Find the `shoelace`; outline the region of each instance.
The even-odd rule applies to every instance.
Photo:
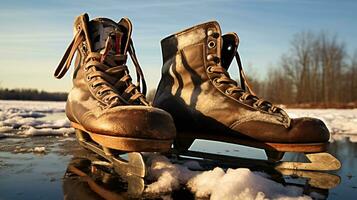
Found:
[[[107,103],[109,107],[113,107],[122,103],[131,104],[138,99],[143,105],[149,105],[145,98],[147,88],[144,76],[135,53],[135,51],[132,40],[130,38],[128,52],[135,66],[137,77],[137,85],[132,84],[127,66],[125,65],[127,57],[125,54],[108,55],[109,50],[112,46],[110,36],[109,36],[106,42],[103,54],[96,52],[89,52],[87,56],[86,55],[84,70],[89,71],[91,68],[95,68],[86,78],[90,81],[92,80],[90,87],[95,88],[101,86],[101,88],[97,91],[97,95]],[[54,76],[59,79],[63,77],[69,69],[75,53],[80,44],[85,40],[84,35],[84,31],[79,27],[78,31],[68,47],[55,72]],[[123,93],[119,95],[117,88],[125,88]],[[124,75],[118,80],[117,76],[124,73]],[[117,65],[120,62],[125,64]],[[142,82],[142,91],[140,91],[141,85]],[[126,98],[130,98],[127,102]]]
[[[237,82],[231,79],[226,69],[216,63],[219,63],[219,60],[214,58],[210,59],[216,64],[208,67],[208,72],[220,74],[219,78],[215,78],[214,81],[217,84],[227,84],[230,86],[226,91],[227,94],[232,95],[235,93],[238,93],[238,100],[245,103],[249,100],[253,101],[252,105],[258,109],[266,111],[270,113],[280,113],[286,117],[288,126],[290,125],[290,119],[287,114],[284,110],[274,105],[268,101],[261,99],[255,95],[250,86],[243,69],[240,57],[238,52],[236,50],[235,54],[235,58],[238,66],[239,71],[240,81],[241,87],[238,86]]]

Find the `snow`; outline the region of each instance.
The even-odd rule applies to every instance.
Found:
[[[284,186],[281,184],[268,179],[264,177],[254,173],[248,169],[244,168],[240,168],[236,169],[228,169],[226,173],[222,177],[218,177],[214,182],[215,183],[211,192],[211,200],[228,199],[263,199],[267,198],[272,199],[310,199],[310,197],[303,195],[303,189],[293,186]],[[195,179],[193,179],[193,183],[195,183]]]
[[[33,152],[40,153],[44,153],[46,149],[45,147],[35,147],[33,150]]]
[[[36,128],[31,127],[25,131],[21,132],[25,137],[36,136],[66,136],[74,133],[74,129],[72,128],[61,128],[57,129],[47,128],[36,129]]]
[[[159,155],[153,154],[148,157],[148,162],[147,162],[150,166],[148,173],[148,180],[156,180],[145,189],[145,192],[150,193],[167,193],[179,188],[181,184],[185,184],[190,179],[194,176],[198,174],[199,172],[192,171],[188,169],[188,167],[184,165],[172,164],[169,159],[164,156]]]
[[[259,172],[253,172],[246,168],[230,169],[225,171],[221,168],[217,167],[212,170],[202,172],[196,171],[192,171],[184,164],[172,164],[166,157],[154,154],[149,159],[151,163],[149,170],[149,180],[156,180],[156,181],[148,185],[144,192],[151,193],[167,193],[179,188],[182,185],[186,187],[195,194],[195,197],[199,199],[204,198],[209,198],[213,200],[217,200],[224,199],[228,200],[247,199],[284,199],[288,200],[297,199],[311,199],[310,197],[303,194],[303,189],[295,186],[284,186],[267,178],[269,175]],[[193,165],[196,166],[200,164],[196,163]],[[194,161],[190,161],[190,166]]]
[[[56,102],[34,101],[8,101],[0,100],[0,133],[2,137],[22,137],[43,136],[47,135],[52,136],[66,136],[75,132],[72,127],[71,129],[69,120],[65,118],[64,112],[65,102]],[[64,115],[60,119],[46,120],[46,117],[56,113],[61,113]]]

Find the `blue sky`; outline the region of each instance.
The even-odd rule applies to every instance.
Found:
[[[357,11],[357,1],[349,0],[342,1],[326,0],[217,0],[191,0],[169,1],[147,0],[127,1],[103,0],[99,1],[87,0],[76,1],[72,0],[12,0],[8,1],[0,0],[0,87],[17,88],[35,88],[50,91],[67,91],[71,88],[70,72],[61,80],[56,80],[53,76],[53,72],[72,38],[72,26],[74,18],[81,13],[86,12],[92,17],[104,16],[117,21],[125,15],[132,20],[134,27],[133,38],[137,54],[145,74],[149,88],[155,88],[159,80],[162,60],[161,55],[160,40],[168,35],[197,24],[211,20],[216,20],[220,23],[223,32],[237,32],[241,40],[239,50],[248,74],[254,74],[260,78],[264,78],[268,68],[275,65],[279,62],[280,56],[288,51],[290,42],[294,34],[303,31],[325,31],[338,35],[339,39],[346,44],[348,53],[352,54],[357,48]],[[133,70],[131,70],[132,76],[136,77]],[[231,70],[235,77],[236,70]]]

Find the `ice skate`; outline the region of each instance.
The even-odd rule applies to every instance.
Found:
[[[76,135],[81,145],[105,158],[114,164],[119,171],[143,177],[146,173],[143,157],[139,152],[163,152],[170,149],[175,133],[175,128],[171,115],[160,109],[152,107],[145,98],[146,86],[144,77],[135,53],[131,37],[132,25],[129,19],[123,17],[118,23],[106,18],[97,18],[89,21],[88,15],[84,14],[76,18],[74,25],[74,37],[55,72],[55,78],[62,78],[69,69],[75,53],[77,54],[73,76],[73,88],[69,93],[66,105],[66,114],[72,125],[76,130]],[[129,54],[135,67],[137,75],[137,84],[133,84],[126,63]],[[128,161],[121,158],[122,154],[128,152]]]
[[[201,24],[172,35],[161,41],[163,58],[162,77],[158,86],[153,105],[167,111],[173,116],[177,131],[173,152],[179,155],[184,155],[217,159],[222,158],[221,154],[216,156],[201,152],[187,151],[195,139],[202,139],[226,142],[264,149],[268,159],[264,162],[278,169],[321,170],[336,170],[340,168],[340,162],[333,156],[325,152],[329,137],[329,132],[323,121],[313,118],[290,118],[285,111],[269,102],[257,97],[252,90],[245,76],[237,49],[238,47],[239,39],[236,33],[221,34],[221,30],[216,21]],[[305,163],[280,161],[285,152],[297,152],[304,153],[310,162]],[[240,84],[233,80],[227,71],[234,57],[239,68]],[[226,158],[231,160],[235,158]]]

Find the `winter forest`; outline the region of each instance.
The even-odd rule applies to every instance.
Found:
[[[295,35],[291,42],[290,49],[286,54],[282,55],[278,66],[274,68],[270,68],[266,77],[263,81],[252,78],[252,76],[248,74],[250,80],[257,95],[275,103],[286,104],[317,104],[331,106],[337,104],[350,105],[355,106],[357,99],[357,51],[352,55],[347,54],[347,45],[339,38],[335,35],[328,34],[324,32],[318,33],[306,32],[302,32]]]

